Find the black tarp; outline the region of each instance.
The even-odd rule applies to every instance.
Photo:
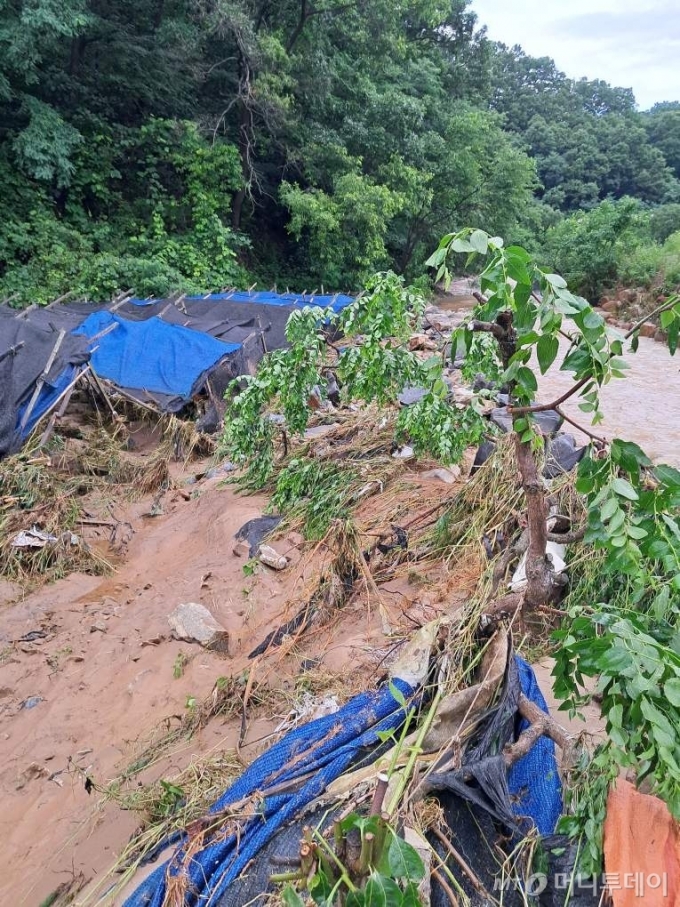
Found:
[[[21,433],[18,429],[22,407],[27,405],[39,380],[43,374],[59,336],[59,327],[34,322],[27,317],[16,317],[16,312],[8,314],[5,310],[0,317],[0,458],[17,450],[21,447]],[[89,357],[87,340],[67,332],[64,336],[46,378],[48,385],[56,382],[68,368],[82,365]]]

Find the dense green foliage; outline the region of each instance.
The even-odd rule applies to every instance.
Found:
[[[616,201],[605,200],[591,210],[574,212],[546,231],[542,253],[568,280],[575,289],[595,300],[606,290],[619,285],[657,289],[663,292],[674,292],[680,285],[680,204],[671,203],[651,209],[644,206],[636,199],[626,197]]]
[[[631,93],[597,81],[569,81],[552,63],[488,41],[465,0],[280,0],[203,0],[188,4],[151,0],[138,3],[38,0],[4,5],[0,11],[0,207],[0,294],[41,302],[67,291],[99,299],[132,284],[139,294],[164,294],[171,289],[204,290],[253,279],[303,288],[358,289],[370,273],[387,268],[415,277],[444,228],[472,223],[539,249],[547,230],[569,212],[630,195],[646,206],[666,206],[654,219],[653,240],[662,244],[677,227],[680,110],[670,103],[638,114]]]

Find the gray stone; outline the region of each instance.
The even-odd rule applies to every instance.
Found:
[[[307,429],[304,436],[307,439],[318,439],[333,433],[339,426],[339,423],[334,422],[330,424],[320,424]]]
[[[405,446],[393,452],[392,457],[395,459],[407,460],[411,460],[415,458],[415,454],[414,449],[410,446]]]
[[[438,333],[447,333],[452,331],[457,325],[456,321],[450,315],[444,314],[433,314],[435,313],[427,315],[427,324]]]
[[[230,462],[225,463],[210,469],[206,472],[205,477],[207,479],[212,479],[222,475],[227,474],[235,470],[236,466]]]
[[[429,393],[425,388],[415,387],[406,387],[398,396],[398,400],[401,405],[405,406],[412,405],[420,401]]]
[[[533,420],[544,435],[551,435],[558,431],[562,424],[563,420],[559,414],[552,410],[533,413]],[[508,407],[500,407],[493,410],[490,415],[490,420],[504,432],[508,432],[512,431],[512,418],[508,411]]]
[[[229,635],[226,629],[220,625],[208,610],[202,604],[190,602],[181,604],[169,615],[168,622],[176,638],[183,640],[197,642],[206,648],[226,653],[228,651]]]

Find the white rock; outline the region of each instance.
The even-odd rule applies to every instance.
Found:
[[[415,454],[413,448],[409,446],[405,446],[400,449],[396,451],[391,456],[396,459],[411,460],[415,458]]]
[[[259,556],[259,560],[264,564],[276,570],[284,570],[288,565],[288,561],[286,557],[280,554],[273,548],[270,546],[264,545],[260,547]]]
[[[564,557],[566,550],[564,545],[548,541],[546,547],[546,554],[552,564],[553,570],[556,575],[562,574],[566,569],[566,564]],[[526,567],[527,554],[525,552],[513,576],[509,585],[511,592],[520,592],[525,590],[527,586]]]
[[[198,642],[206,648],[223,652],[228,652],[229,635],[226,629],[220,625],[208,610],[202,604],[190,602],[181,604],[169,615],[168,622],[175,637],[182,640]]]
[[[454,484],[459,478],[461,473],[460,468],[456,466],[453,466],[449,468],[442,467],[427,471],[421,474],[421,478],[426,479],[432,479],[441,481],[447,484]]]

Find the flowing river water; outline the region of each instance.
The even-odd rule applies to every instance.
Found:
[[[637,443],[654,462],[680,466],[680,352],[672,358],[666,345],[647,338],[640,338],[638,352],[628,352],[629,343],[624,346],[624,358],[630,366],[624,379],[614,379],[600,390],[601,407],[605,420],[593,429],[594,433],[610,440],[617,437]],[[570,373],[553,370],[539,381],[540,402],[547,402],[557,398],[574,384]],[[579,409],[577,396],[561,405],[564,412],[585,427],[590,428],[590,416]],[[572,432],[576,438],[584,436],[566,424],[563,430]]]
[[[591,417],[580,410],[578,397],[571,398],[562,405],[563,412],[599,436],[611,440],[617,437],[637,443],[653,461],[680,467],[680,351],[672,358],[665,344],[646,338],[640,338],[638,352],[629,352],[630,343],[624,344],[624,358],[630,366],[624,379],[614,379],[600,390],[601,408],[605,420],[593,429],[590,423]],[[538,403],[550,402],[569,390],[573,383],[572,373],[558,371],[557,365],[547,375],[539,378]],[[444,311],[469,313],[475,301],[470,296],[463,294],[437,300],[437,306]],[[566,423],[563,430],[572,433],[579,442],[587,437]],[[556,364],[561,361],[568,348],[564,340]]]

